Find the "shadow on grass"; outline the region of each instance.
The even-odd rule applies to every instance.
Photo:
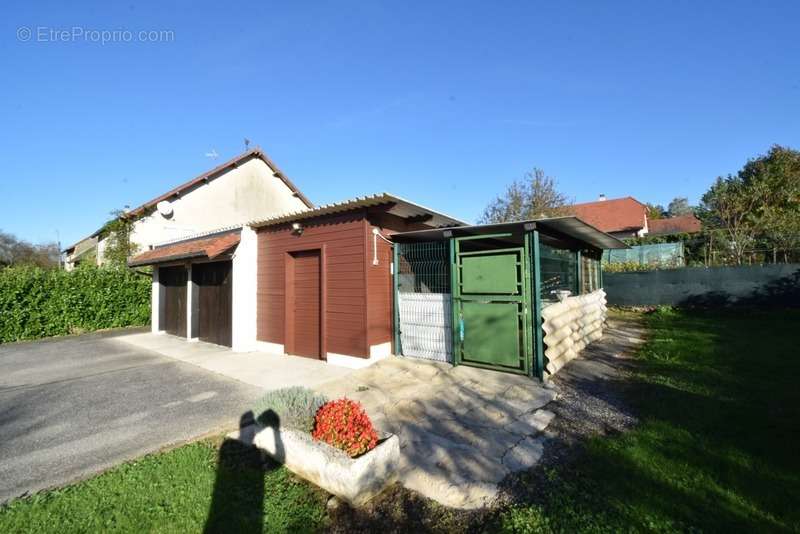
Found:
[[[219,448],[216,476],[210,508],[204,530],[205,534],[230,532],[259,533],[263,531],[264,519],[263,515],[265,490],[264,469],[265,460],[260,450],[254,447],[246,445],[237,440],[226,439]],[[249,411],[240,417],[240,433],[246,433],[254,422],[253,413]],[[265,467],[274,469],[278,464]]]

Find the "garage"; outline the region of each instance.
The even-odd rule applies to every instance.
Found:
[[[248,276],[255,279],[255,259],[249,257],[240,246],[241,231],[239,228],[177,241],[155,247],[132,258],[128,263],[132,267],[153,266],[152,327],[153,332],[163,332],[193,340],[199,340],[236,349],[236,340],[245,338],[247,315],[240,314],[238,321],[234,316],[236,298],[246,300],[250,296],[255,297],[254,289],[247,291]],[[234,273],[239,275],[238,293],[234,292]],[[236,321],[240,325],[237,339]],[[246,348],[240,342],[239,350]],[[242,266],[252,264],[252,269]]]
[[[207,263],[197,263],[192,265],[192,279],[197,299],[192,298],[196,306],[193,315],[193,319],[196,323],[193,327],[199,340],[230,347],[232,343],[232,261],[219,261]]]
[[[170,334],[185,337],[187,333],[187,286],[188,274],[186,269],[182,266],[158,268],[159,278],[162,288],[163,305],[162,312],[163,330]]]

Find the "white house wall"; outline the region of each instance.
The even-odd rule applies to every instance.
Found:
[[[201,183],[171,200],[172,216],[166,219],[157,211],[136,221],[131,234],[131,242],[139,246],[139,252],[147,250],[151,246],[209,231],[287,212],[301,211],[308,209],[301,199],[297,198],[281,178],[274,176],[273,170],[260,158],[253,158],[205,183]],[[105,240],[101,240],[98,246],[98,263],[102,263]]]

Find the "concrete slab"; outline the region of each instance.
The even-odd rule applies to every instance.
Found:
[[[225,347],[197,341],[191,341],[167,334],[137,333],[121,336],[115,339],[134,347],[150,350],[164,356],[200,367],[264,390],[270,390],[293,386],[303,386],[312,388],[329,381],[343,378],[353,373],[353,369],[332,365],[320,360],[263,352],[237,353]]]
[[[552,412],[542,409],[557,396],[555,391],[530,378],[463,366],[456,367],[436,362],[391,357],[365,369],[357,371],[343,379],[320,385],[316,389],[332,398],[346,396],[362,403],[379,429],[397,434],[400,440],[400,480],[405,486],[446,505],[461,508],[474,508],[488,505],[498,494],[498,484],[512,471],[530,468],[540,459],[543,445],[541,433],[553,418]]]

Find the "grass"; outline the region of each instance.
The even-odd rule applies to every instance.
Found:
[[[790,532],[800,530],[800,384],[800,354],[798,350],[800,312],[700,313],[661,310],[645,317],[651,335],[637,356],[639,361],[631,390],[631,403],[641,418],[641,425],[620,436],[592,439],[574,463],[547,471],[544,502],[514,508],[501,514],[499,529],[509,532],[608,532],[631,531]]]
[[[592,438],[573,460],[545,472],[541,502],[495,511],[474,530],[495,529],[508,532],[593,532],[678,531],[701,532],[800,532],[800,387],[797,382],[800,377],[800,312],[696,313],[661,310],[645,317],[651,335],[637,356],[636,374],[628,382],[607,387],[624,387],[642,423],[620,436]],[[462,515],[409,498],[409,492],[396,490],[382,497],[384,512],[351,511],[327,517],[324,493],[275,466],[265,471],[258,456],[232,442],[202,441],[127,463],[90,480],[14,502],[0,510],[0,532],[288,532],[317,531],[328,527],[339,531],[366,530],[395,531],[403,519],[425,530],[466,532],[457,526]]]
[[[258,454],[231,441],[222,442],[206,440],[194,443],[166,452],[149,455],[139,460],[122,465],[91,479],[66,488],[43,493],[15,501],[0,509],[0,533],[31,532],[150,532],[154,533],[195,532],[309,532],[320,530],[325,520],[325,496],[321,491],[293,477],[285,468],[274,466],[265,471]]]

